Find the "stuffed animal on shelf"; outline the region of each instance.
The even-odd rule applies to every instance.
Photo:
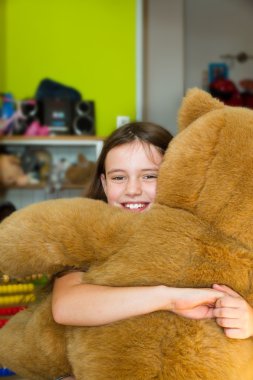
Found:
[[[83,275],[83,282],[113,286],[133,286],[165,284],[174,287],[209,287],[214,283],[226,284],[238,292],[253,306],[252,278],[253,274],[253,110],[227,106],[199,89],[192,89],[187,94],[179,111],[179,124],[181,132],[174,138],[166,154],[159,173],[156,203],[146,213],[136,214],[112,207],[100,201],[79,198],[47,201],[35,204],[14,213],[0,224],[0,271],[12,276],[25,276],[41,272],[52,274],[69,266],[88,266],[88,270]],[[40,380],[52,379],[62,373],[73,373],[77,380],[107,380],[111,379],[134,380],[168,379],[173,380],[253,380],[253,339],[238,340],[228,339],[214,320],[189,320],[171,313],[161,311],[98,327],[65,327],[54,323],[51,312],[51,295],[49,291],[38,303],[14,316],[0,331],[0,363],[27,379]]]
[[[21,164],[24,171],[29,177],[31,183],[45,182],[49,179],[52,168],[52,157],[50,152],[46,149],[39,148],[35,148],[27,147],[21,156]]]
[[[88,183],[91,179],[95,168],[95,163],[92,162],[88,160],[87,159],[83,154],[79,154],[78,157],[77,163],[70,165],[66,171],[65,176],[67,184],[68,183],[79,185],[84,185]]]
[[[29,178],[28,177],[24,172],[22,168],[20,160],[17,156],[10,154],[1,154],[0,157],[0,186],[4,187],[8,187],[13,185],[22,186],[28,183],[29,182]]]

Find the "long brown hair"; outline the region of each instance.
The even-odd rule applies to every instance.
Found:
[[[98,199],[107,202],[107,199],[105,194],[103,188],[101,181],[101,174],[105,174],[105,160],[108,153],[112,148],[137,140],[144,143],[155,146],[159,152],[163,155],[173,137],[169,131],[158,125],[153,123],[147,122],[132,122],[122,126],[114,131],[105,141],[101,152],[99,157],[97,161],[93,179],[87,192],[85,196],[94,199]]]

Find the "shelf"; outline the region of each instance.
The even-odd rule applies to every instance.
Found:
[[[0,192],[5,191],[12,190],[10,189],[21,190],[38,190],[45,189],[47,186],[47,184],[43,183],[39,183],[37,184],[27,184],[23,186],[13,185],[8,187],[4,187],[0,186]],[[66,183],[62,185],[61,190],[81,190],[85,190],[85,184],[81,185]]]
[[[58,177],[57,165],[63,157],[68,163],[76,162],[78,155],[83,154],[90,162],[95,162],[99,156],[103,146],[104,138],[91,135],[84,135],[80,136],[74,135],[55,135],[53,136],[0,136],[0,147],[4,147],[9,154],[20,156],[26,153],[26,149],[31,149],[37,150],[44,149],[48,151],[52,159],[53,168],[56,167],[56,174]],[[19,209],[28,205],[43,200],[47,194],[47,198],[53,197],[56,198],[61,196],[60,192],[64,192],[64,196],[71,197],[76,196],[76,194],[84,194],[87,189],[88,184],[77,185],[67,182],[62,184],[59,190],[53,180],[48,183],[44,183],[28,184],[21,186],[14,185],[9,187],[0,187],[0,196],[5,200],[9,200]]]
[[[87,136],[65,135],[60,136],[15,136],[0,136],[0,146],[23,146],[21,147],[28,146],[33,146],[56,147],[60,147],[64,146],[73,147],[80,147],[78,146],[87,147],[95,147],[95,156],[98,157],[102,149],[103,145],[104,138],[95,136]]]
[[[73,146],[78,145],[96,145],[100,143],[103,144],[104,137],[90,136],[85,136],[65,135],[60,136],[33,136],[29,137],[23,136],[0,136],[0,145],[50,145],[54,146],[58,145],[62,145],[66,146],[69,145]]]

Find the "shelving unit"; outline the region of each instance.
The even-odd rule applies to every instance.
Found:
[[[101,151],[103,144],[103,138],[92,136],[69,136],[63,135],[61,136],[35,137],[13,136],[0,137],[0,146],[4,146],[9,153],[17,155],[21,155],[26,148],[46,149],[51,154],[53,165],[64,157],[69,163],[73,163],[77,161],[78,154],[82,153],[90,161],[96,161]],[[0,190],[1,201],[6,200],[10,201],[19,209],[29,204],[52,198],[70,197],[82,195],[85,189],[81,186],[72,184],[65,184],[60,190],[53,192],[48,191],[47,184],[43,183],[37,184],[28,184],[22,187],[14,186],[4,190]]]
[[[54,147],[58,146],[79,147],[92,147],[95,151],[96,159],[98,156],[102,148],[103,144],[103,138],[92,136],[87,137],[81,136],[71,136],[63,135],[61,136],[34,137],[16,136],[8,136],[4,137],[4,136],[0,137],[0,145],[9,147],[12,146],[33,146]]]

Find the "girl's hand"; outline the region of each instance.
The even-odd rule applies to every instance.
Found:
[[[215,308],[213,312],[216,319],[217,324],[223,328],[226,336],[230,338],[239,339],[245,339],[253,336],[253,311],[252,307],[248,304],[246,300],[233,290],[227,286],[214,284],[213,289],[220,291],[225,293],[224,297],[220,298],[216,301]]]
[[[213,313],[217,300],[225,295],[221,291],[217,291],[209,288],[174,288],[174,294],[171,301],[172,306],[170,310],[176,314],[190,319],[194,319],[198,320],[202,319],[215,318]]]

